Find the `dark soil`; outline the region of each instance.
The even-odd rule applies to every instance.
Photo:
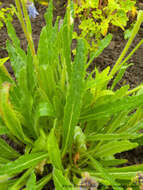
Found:
[[[126,43],[124,39],[123,32],[119,30],[115,33],[114,31],[113,39],[111,43],[95,61],[96,66],[101,70],[103,69],[108,65],[112,66],[116,61],[123,49]],[[124,83],[130,84],[131,88],[135,87],[140,84],[143,83],[143,46],[141,46],[130,60],[129,63],[133,63],[134,65],[128,68],[125,74],[124,79],[120,84],[120,86],[124,80]],[[37,48],[40,33],[43,26],[45,25],[44,14],[46,10],[46,7],[38,4],[35,6],[40,14],[36,19],[32,19],[32,23],[33,37],[35,44],[36,50]],[[142,146],[134,150],[121,154],[122,158],[126,158],[129,160],[129,164],[136,164],[143,163],[143,148]],[[6,27],[3,27],[0,31],[0,58],[6,57],[7,53],[5,49],[5,45],[6,41],[8,38]],[[22,30],[19,22],[15,16],[14,15],[13,24],[16,30],[16,32],[21,41],[21,46],[25,51],[27,47],[27,43],[25,39],[24,34]],[[66,5],[64,0],[62,1],[57,1],[55,0],[54,19],[55,19],[57,15],[63,17],[65,10]],[[132,46],[132,49],[143,37],[143,26],[142,26]],[[14,4],[14,0],[2,0],[0,1],[4,3],[4,6],[9,6],[11,2],[12,3]],[[7,62],[6,65],[10,73],[12,74],[13,72],[10,66],[10,62]],[[143,4],[140,0],[139,6],[142,10],[143,8]],[[94,67],[94,64],[91,66]],[[59,2],[61,3],[56,3]]]

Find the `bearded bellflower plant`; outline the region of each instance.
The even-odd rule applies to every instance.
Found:
[[[124,85],[116,91],[115,86],[121,79],[127,67],[129,66],[128,61],[131,56],[143,42],[143,40],[126,56],[128,50],[143,21],[143,12],[140,11],[131,36],[119,58],[112,69],[109,66],[101,72],[95,67],[91,73],[87,72],[88,67],[110,42],[112,38],[111,34],[101,41],[98,50],[88,58],[88,53],[85,42],[82,38],[77,41],[77,46],[75,58],[73,60],[71,56],[71,49],[73,29],[73,4],[69,1],[66,14],[63,23],[59,30],[59,18],[53,26],[53,8],[52,1],[50,1],[45,17],[46,23],[41,32],[37,51],[35,50],[32,38],[31,25],[30,21],[24,0],[15,0],[17,9],[17,15],[19,19],[28,43],[27,52],[20,48],[20,41],[16,35],[15,29],[10,22],[6,23],[8,34],[11,40],[7,40],[6,46],[14,73],[16,80],[12,78],[4,66],[2,61],[0,65],[0,134],[8,136],[13,142],[21,147],[20,151],[13,148],[2,138],[0,138],[0,189],[7,190],[18,190],[22,189],[29,190],[35,189],[40,190],[44,189],[69,190],[93,188],[97,190],[99,183],[103,189],[112,188],[116,190],[120,189],[124,189],[132,184],[139,185],[135,183],[131,183],[137,176],[138,172],[143,173],[143,164],[127,166],[121,165],[129,161],[125,159],[118,159],[115,154],[136,148],[140,145],[139,140],[143,138],[143,134],[139,131],[143,129],[143,86],[142,84],[131,90],[129,85]],[[108,85],[112,81],[112,85]]]

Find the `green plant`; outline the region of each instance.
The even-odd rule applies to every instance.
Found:
[[[120,0],[104,0],[96,1],[98,0],[92,1],[88,0],[84,1],[84,0],[77,1],[75,0],[75,5],[74,3],[76,16],[80,21],[79,28],[81,32],[79,33],[81,34],[74,33],[73,37],[77,39],[81,37],[86,39],[88,43],[88,49],[91,51],[96,51],[101,39],[106,35],[109,29],[110,28],[114,26],[119,27],[123,30],[126,30],[123,28],[127,25],[127,21],[129,20],[129,12],[133,12],[131,13],[133,17],[136,13],[136,9],[135,6],[136,0],[126,0],[128,1]]]
[[[1,8],[0,11],[0,30],[3,26],[3,25],[7,20],[12,21],[13,15],[14,13],[12,8],[7,8],[9,7],[5,8]],[[0,3],[0,7],[2,5],[1,1]]]
[[[37,2],[45,6],[48,6],[48,0],[35,0],[35,2]]]
[[[15,74],[16,80],[13,79],[6,70],[3,64],[0,65],[0,135],[6,135],[10,138],[17,144],[24,146],[24,153],[22,154],[12,148],[1,138],[0,143],[1,154],[0,157],[0,188],[4,190],[19,190],[23,188],[27,190],[35,189],[40,190],[52,179],[56,190],[73,189],[77,189],[74,186],[80,185],[88,181],[97,187],[99,182],[106,186],[111,186],[115,189],[123,189],[122,186],[130,183],[131,179],[135,177],[139,171],[143,172],[143,165],[134,165],[126,167],[115,167],[128,161],[124,159],[116,159],[115,154],[132,149],[140,145],[135,140],[142,137],[140,131],[143,127],[143,112],[142,108],[143,102],[143,86],[141,85],[132,90],[126,85],[115,91],[114,88],[121,78],[126,69],[128,60],[133,53],[143,42],[143,40],[137,45],[125,59],[124,58],[143,20],[143,11],[139,12],[138,20],[134,27],[132,34],[120,57],[111,71],[109,66],[100,73],[96,68],[90,73],[86,72],[88,67],[94,58],[99,55],[106,45],[106,41],[102,41],[101,45],[96,53],[93,53],[87,64],[87,50],[85,41],[82,39],[78,39],[76,55],[73,62],[71,56],[71,48],[73,27],[72,18],[73,5],[69,3],[63,24],[59,31],[58,22],[58,17],[54,27],[52,23],[53,17],[52,12],[53,8],[51,0],[47,12],[45,15],[46,25],[42,30],[40,37],[37,53],[36,53],[31,35],[31,27],[24,0],[21,0],[23,9],[24,17],[23,17],[19,0],[16,0],[17,13],[25,34],[28,44],[27,53],[20,48],[20,42],[11,23],[8,21],[6,24],[11,41],[7,40],[7,49],[13,69]],[[113,77],[115,77],[112,87],[106,87]],[[96,77],[92,77],[94,73]],[[47,185],[47,189],[51,188]]]
[[[131,35],[132,31],[133,28],[135,23],[133,22],[130,26],[129,28],[124,31],[124,39],[129,39]]]

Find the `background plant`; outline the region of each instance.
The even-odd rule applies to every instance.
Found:
[[[136,5],[136,0],[126,0],[128,1],[120,0],[106,0],[92,1],[88,0],[84,1],[84,0],[77,1],[75,0],[74,3],[76,17],[79,19],[79,24],[80,34],[74,33],[74,38],[76,38],[81,37],[86,39],[88,43],[88,48],[92,51],[96,51],[101,39],[105,36],[107,35],[108,31],[111,27],[118,27],[122,29],[124,31],[130,16],[133,18],[135,17],[137,11],[136,10],[135,3]]]
[[[124,167],[115,167],[128,161],[124,159],[118,159],[114,156],[118,153],[129,150],[139,146],[136,139],[142,138],[140,131],[143,127],[143,112],[142,108],[143,102],[143,86],[141,85],[131,90],[128,85],[122,86],[119,90],[114,90],[117,83],[119,82],[128,66],[127,62],[132,54],[143,43],[143,39],[125,58],[126,53],[139,29],[143,19],[143,11],[139,12],[138,20],[134,27],[130,38],[121,55],[115,64],[112,70],[108,67],[100,73],[96,67],[91,73],[85,72],[93,59],[99,55],[107,44],[107,40],[102,40],[96,52],[92,54],[89,60],[87,58],[88,53],[85,41],[79,38],[77,45],[76,55],[73,62],[71,56],[71,48],[73,28],[73,5],[69,4],[63,24],[59,31],[58,18],[53,26],[53,7],[51,1],[45,16],[46,26],[42,29],[37,52],[36,53],[31,35],[31,26],[25,5],[24,0],[21,1],[23,9],[24,18],[20,6],[20,1],[16,0],[17,14],[28,42],[27,52],[23,51],[20,46],[20,42],[10,21],[6,23],[9,36],[11,40],[7,40],[7,49],[13,69],[15,74],[16,80],[11,77],[3,65],[4,59],[0,65],[0,135],[6,135],[10,138],[17,144],[24,147],[21,152],[15,150],[0,137],[0,148],[1,152],[0,161],[0,187],[4,190],[19,190],[23,188],[27,190],[36,189],[40,190],[52,179],[57,190],[67,189],[76,189],[75,185],[79,185],[88,179],[97,187],[99,182],[106,187],[111,186],[115,189],[122,189],[129,184],[135,177],[139,171],[143,172],[143,164]],[[113,80],[112,86],[108,87],[108,83]]]
[[[0,8],[0,29],[2,28],[4,24],[7,20],[12,21],[12,20],[14,13],[12,8],[6,7],[8,8]],[[2,6],[2,2],[0,2],[0,7]]]

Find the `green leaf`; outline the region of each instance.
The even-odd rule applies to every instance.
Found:
[[[14,180],[8,180],[5,182],[1,182],[0,185],[0,189],[5,190],[10,190],[8,189],[12,187],[11,186],[15,183],[16,179],[12,179]]]
[[[6,164],[0,168],[0,175],[4,175],[6,174],[10,175],[19,173],[26,169],[31,168],[29,167],[35,166],[40,162],[48,157],[48,153],[42,152],[39,153],[27,154],[20,157],[16,160],[12,162],[10,162],[7,164]]]
[[[26,137],[24,133],[20,122],[18,117],[17,116],[10,103],[9,102],[9,93],[10,85],[7,83],[5,83],[0,91],[0,109],[2,116],[3,119],[6,126],[13,135],[15,136],[21,141],[25,143],[30,143],[31,145],[32,141],[27,137]]]
[[[113,167],[108,169],[110,170],[108,171],[113,172],[136,172],[143,171],[143,164],[137,164],[133,165],[124,167],[116,168],[114,167],[113,169]]]
[[[77,53],[75,59],[75,61],[73,65],[73,69],[72,76],[70,81],[70,85],[67,93],[66,104],[64,110],[63,129],[63,148],[62,146],[63,152],[63,156],[67,151],[67,150],[72,144],[74,133],[74,129],[77,124],[79,118],[82,99],[84,91],[84,84],[85,70],[86,54],[86,50],[85,45],[83,40],[79,40],[78,43],[77,49]]]
[[[40,134],[38,135],[40,135],[34,142],[34,144],[31,152],[33,153],[34,152],[38,152],[47,151],[47,138],[48,138],[46,133],[41,129],[40,130]]]
[[[120,180],[118,179],[123,180],[129,180],[129,181],[133,179],[136,175],[138,172],[129,172],[131,171],[127,172],[112,172],[108,171],[110,175],[111,176],[115,179],[116,179]],[[98,177],[102,177],[102,173],[94,172],[90,172],[90,175]]]
[[[35,82],[37,82],[36,79],[35,74],[35,70],[34,66],[33,59],[30,49],[31,48],[28,48],[27,53],[26,69],[27,78],[26,76],[27,80],[27,86],[29,90],[31,93],[32,94],[33,94],[35,87],[37,83]]]
[[[60,26],[60,40],[61,38],[60,42],[62,47],[61,47],[63,55],[63,64],[66,65],[66,69],[67,73],[68,82],[71,80],[72,68],[71,50],[72,41],[73,29],[74,12],[74,9],[73,2],[70,1],[68,6],[66,12],[63,22],[62,26]]]
[[[26,55],[24,51],[25,50],[23,50],[19,47],[18,46],[14,47],[10,42],[11,41],[7,41],[6,44],[6,48],[8,52],[10,59],[12,68],[13,68],[16,78],[17,78],[19,77],[19,73],[22,67],[26,65]]]
[[[3,82],[7,82],[5,81],[13,83],[14,82],[11,76],[8,72],[5,66],[4,67],[4,63],[10,58],[8,57],[4,57],[6,58],[1,58],[0,61],[0,85],[2,81]]]
[[[70,35],[70,31],[71,33],[72,29],[69,25],[68,27],[68,15],[66,12],[66,15],[64,19],[64,23],[60,30],[62,43],[62,48],[64,57],[65,65],[66,63],[66,68],[68,76],[68,80],[72,79],[71,78],[72,69],[71,60],[71,45],[72,37]]]
[[[100,119],[102,118],[111,116],[113,114],[119,113],[123,111],[125,112],[127,111],[131,111],[142,105],[143,105],[143,95],[138,95],[140,96],[134,96],[122,97],[124,98],[113,100],[111,103],[111,100],[106,103],[106,102],[100,105],[96,106],[96,104],[95,103],[95,108],[91,108],[89,113],[85,113],[87,114],[81,116],[81,119],[88,120],[86,121]]]
[[[6,58],[1,58],[0,61],[0,67],[3,66],[6,61],[9,60],[9,57],[4,57]]]
[[[106,167],[115,166],[127,163],[129,161],[125,159],[112,159],[106,160],[102,159],[104,160],[100,160],[100,163],[104,166]]]
[[[95,169],[100,172],[103,178],[109,181],[113,188],[113,189],[117,190],[121,190],[122,188],[121,189],[120,184],[117,183],[113,177],[113,176],[110,175],[106,169],[104,169],[100,163],[92,157],[90,155],[89,158],[91,162],[92,162]]]
[[[121,141],[112,141],[102,145],[96,152],[95,155],[97,157],[105,157],[113,155],[117,153],[118,153],[132,149],[137,147],[139,145],[136,143],[131,143],[131,142],[127,140],[123,140]]]
[[[11,147],[2,139],[0,137],[0,147],[1,157],[8,159],[14,159],[20,156],[21,155],[17,152]]]
[[[51,65],[48,65],[48,59],[47,61],[47,65],[41,65],[40,68],[40,85],[41,87],[45,92],[49,98],[51,100],[56,91],[56,83],[54,74],[55,70],[54,72],[55,69],[53,67],[55,66]]]
[[[42,178],[38,181],[36,186],[36,190],[42,190],[45,185],[51,180],[52,176],[51,172],[50,174],[47,175]]]
[[[127,129],[127,134],[129,132],[130,133],[134,133],[138,131],[143,129],[143,120],[140,120],[140,121],[135,124],[136,125],[130,126],[131,127]]]
[[[57,119],[62,120],[63,118],[64,112],[65,98],[64,100],[65,96],[63,99],[63,94],[62,94],[58,92],[57,92],[55,96],[53,98],[53,104],[55,112],[55,115]]]
[[[93,54],[95,59],[97,57],[102,53],[102,52],[110,43],[112,39],[112,34],[108,34],[106,37],[99,42],[97,51]]]
[[[3,174],[1,175],[0,176],[0,183],[8,182],[9,179],[13,177],[14,177],[14,176],[6,174],[5,175]]]
[[[53,5],[52,0],[50,0],[49,3],[47,11],[44,16],[45,17],[47,30],[49,30],[49,32],[52,28],[53,16]]]
[[[85,152],[87,150],[86,143],[86,139],[84,133],[83,133],[81,128],[78,126],[76,126],[74,132],[74,141],[77,151],[81,152]]]
[[[125,126],[123,125],[127,120],[127,118],[128,112],[122,112],[120,113],[115,115],[112,120],[109,126],[107,131],[109,132],[107,133],[116,133],[117,129],[122,126]],[[129,132],[128,132],[128,133],[132,134]]]
[[[40,35],[40,38],[38,46],[38,52],[39,64],[42,65],[47,65],[51,64],[53,67],[58,63],[59,59],[59,53],[58,55],[59,50],[57,45],[58,35],[58,18],[54,26],[53,25],[53,7],[52,2],[51,0],[48,7],[48,10],[45,14],[46,25],[45,28],[44,26]],[[54,72],[54,68],[53,70],[50,72]],[[50,70],[49,68],[49,70],[47,69],[49,72]],[[48,79],[48,76],[47,77]]]
[[[53,176],[54,182],[56,189],[57,190],[63,190],[67,189],[70,190],[74,190],[74,188],[72,184],[71,184],[69,180],[64,177],[61,171],[55,168],[54,167]]]
[[[13,186],[10,187],[10,190],[17,190],[22,188],[25,184],[25,182],[29,176],[32,172],[33,171],[33,167],[31,167],[25,171],[22,175],[18,177],[16,181],[13,185]]]
[[[7,190],[8,189],[8,185],[6,181],[5,183],[0,183],[0,189]]]
[[[9,162],[11,161],[5,158],[1,157],[0,158],[0,167],[4,165]]]
[[[47,54],[48,49],[48,45],[47,32],[46,27],[44,27],[43,26],[42,31],[40,35],[40,38],[38,46],[38,53],[39,63],[42,64],[46,64],[46,63],[48,59]]]
[[[6,127],[6,126],[0,124],[0,135],[4,135],[9,134],[9,131]]]
[[[115,97],[121,97],[119,98],[126,96],[127,92],[128,93],[130,86],[129,85],[125,85],[123,86],[119,89],[115,91]]]
[[[42,118],[45,119],[43,118],[47,119],[52,117],[53,118],[57,117],[55,116],[55,112],[54,107],[48,97],[42,89],[41,88],[38,92],[38,99],[34,100],[34,101],[36,104],[36,109],[34,119],[34,128],[38,136],[39,132],[39,128],[40,120],[42,120]],[[40,102],[39,99],[40,95],[42,100]]]
[[[56,137],[54,133],[54,129],[53,127],[48,137],[48,151],[50,159],[51,162],[54,167],[58,169],[63,170],[61,159],[61,154],[58,146]]]
[[[125,72],[127,68],[133,65],[134,64],[124,64],[126,65],[122,66],[114,80],[111,88],[113,90],[118,82],[122,79]]]
[[[92,134],[88,136],[87,136],[86,140],[89,141],[98,141],[102,140],[107,141],[113,140],[126,139],[126,140],[129,139],[135,139],[139,137],[143,136],[143,134],[139,134],[135,133],[131,134],[133,133],[122,133],[118,134],[114,133],[113,134],[107,133],[109,134]]]
[[[19,104],[20,102],[20,108],[18,109],[20,113],[21,113],[25,120],[25,124],[24,124],[26,128],[25,135],[27,135],[27,136],[35,138],[36,136],[35,132],[32,126],[33,126],[32,110],[33,108],[33,99],[32,95],[34,95],[30,93],[30,89],[28,89],[28,83],[27,78],[26,67],[25,67],[21,68],[21,69],[19,73],[18,84],[20,96]],[[32,127],[29,127],[30,126]]]
[[[95,89],[101,90],[103,87],[104,89],[107,84],[111,79],[112,78],[107,75],[109,75],[110,67],[106,67],[106,69],[105,69],[101,72],[99,72],[96,68],[95,66],[95,70],[96,76],[97,77],[93,78],[91,72],[88,78],[91,80],[86,80],[86,89],[93,88],[97,88]],[[113,92],[110,91],[110,93],[114,94],[113,93]]]
[[[28,181],[26,186],[26,190],[36,190],[36,177],[34,172],[33,171]]]
[[[118,167],[108,168],[108,173],[109,171],[110,175],[117,179],[130,180],[137,175],[138,172],[143,172],[143,164],[137,164],[139,165],[135,165],[123,167]],[[102,177],[102,173],[91,172],[91,175],[95,176]]]
[[[12,41],[15,46],[20,47],[20,41],[16,34],[15,30],[13,26],[10,21],[7,21],[6,24],[8,34]]]
[[[49,102],[40,102],[38,106],[38,108],[37,115],[38,113],[39,117],[46,116],[53,116],[54,118],[55,115],[53,107],[51,103],[50,104],[50,100]]]

